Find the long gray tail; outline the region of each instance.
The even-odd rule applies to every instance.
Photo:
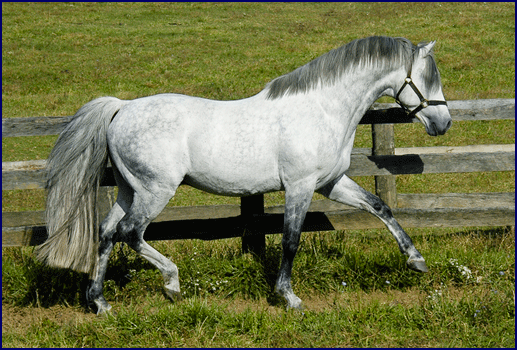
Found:
[[[96,202],[98,189],[106,166],[108,154],[107,141],[107,129],[112,119],[122,106],[128,102],[112,97],[104,97],[93,100],[80,108],[60,135],[47,161],[47,180],[46,187],[48,191],[46,203],[46,215],[48,239],[35,250],[37,259],[53,267],[68,268],[81,272],[91,273],[96,265],[98,257],[98,238],[99,222]]]

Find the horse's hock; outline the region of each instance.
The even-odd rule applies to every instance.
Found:
[[[485,193],[403,194],[396,192],[395,175],[413,174],[510,171],[515,171],[515,144],[395,148],[393,124],[418,122],[407,117],[405,112],[394,104],[376,104],[362,119],[361,124],[372,124],[373,149],[353,149],[348,176],[375,176],[376,194],[392,207],[394,216],[403,227],[436,227],[509,226],[513,231],[515,223],[515,193],[489,192]],[[145,234],[145,240],[201,239],[206,240],[235,237],[243,237],[243,249],[260,253],[264,248],[265,234],[281,233],[283,229],[283,206],[264,207],[262,195],[242,198],[241,205],[228,205],[177,207],[166,207],[148,228]],[[384,228],[384,224],[371,214],[328,200],[312,201],[302,231]],[[45,241],[47,236],[43,211],[25,212],[2,212],[2,247],[36,245]],[[487,100],[449,101],[449,109],[454,122],[481,120],[515,119],[515,99],[496,99]],[[21,190],[43,188],[45,181],[45,160],[2,163],[2,190]],[[35,118],[12,118],[2,119],[2,137],[58,135],[71,117],[39,117]],[[99,199],[101,217],[105,216],[113,204],[113,187],[115,183],[112,170],[108,167],[102,183]]]

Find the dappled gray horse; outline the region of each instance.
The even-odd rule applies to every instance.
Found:
[[[98,98],[81,107],[60,135],[48,161],[48,170],[46,215],[49,237],[38,249],[37,257],[51,266],[69,268],[90,274],[91,282],[87,291],[87,302],[101,313],[111,308],[103,296],[103,284],[109,256],[116,242],[125,242],[160,270],[165,281],[165,291],[171,299],[180,298],[178,267],[143,240],[146,227],[163,209],[182,183],[211,193],[228,196],[245,196],[281,190],[285,191],[284,231],[282,240],[283,254],[275,290],[286,299],[288,308],[302,308],[302,303],[291,288],[291,272],[305,216],[315,191],[333,200],[368,211],[383,221],[396,240],[402,253],[408,256],[407,265],[413,270],[427,272],[424,259],[395,219],[387,205],[346,176],[357,125],[373,102],[385,95],[396,98],[397,102],[423,123],[428,135],[443,135],[451,127],[451,119],[442,91],[440,77],[432,52],[435,42],[414,45],[404,38],[371,37],[353,41],[329,52],[290,73],[273,80],[256,96],[234,101],[218,101],[176,94],[163,94],[125,101],[112,97]],[[97,221],[96,195],[109,155],[119,190],[116,202],[100,226]]]

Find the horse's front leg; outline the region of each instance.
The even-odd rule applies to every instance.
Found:
[[[316,191],[332,200],[361,209],[368,211],[379,218],[387,227],[398,243],[400,251],[405,255],[409,257],[407,261],[407,266],[412,269],[419,272],[428,272],[428,269],[422,256],[415,247],[411,239],[394,218],[390,209],[381,199],[362,188],[344,174],[340,179]]]
[[[294,294],[291,284],[291,275],[293,263],[299,244],[302,226],[314,192],[314,187],[306,184],[297,184],[299,185],[286,187],[285,198],[284,230],[282,240],[282,244],[283,252],[279,274],[276,282],[275,291],[280,295],[284,297],[287,302],[287,309],[292,308],[302,310],[302,300]]]

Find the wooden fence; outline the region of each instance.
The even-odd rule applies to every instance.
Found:
[[[373,149],[353,149],[348,176],[375,176],[377,194],[392,207],[394,215],[403,227],[511,226],[515,226],[515,193],[487,193],[401,194],[396,192],[395,175],[410,174],[515,171],[515,144],[399,148],[394,147],[393,124],[418,122],[407,117],[403,111],[394,104],[377,104],[364,115],[361,124],[372,124]],[[145,240],[201,239],[208,240],[243,236],[243,249],[261,253],[265,244],[265,234],[281,233],[283,226],[283,206],[264,207],[263,195],[241,197],[241,205],[227,205],[176,207],[166,207],[148,228],[145,234]],[[317,231],[351,229],[384,228],[383,223],[371,214],[328,200],[312,201],[302,231]],[[43,211],[27,212],[2,212],[2,246],[40,245],[47,237]],[[453,121],[515,119],[515,99],[496,99],[489,100],[449,101],[449,107]],[[2,163],[2,190],[44,188],[45,160]],[[2,137],[57,135],[71,118],[69,117],[2,118]],[[113,188],[115,184],[112,169],[108,168],[102,182],[99,196],[100,212],[103,217],[114,203]]]

